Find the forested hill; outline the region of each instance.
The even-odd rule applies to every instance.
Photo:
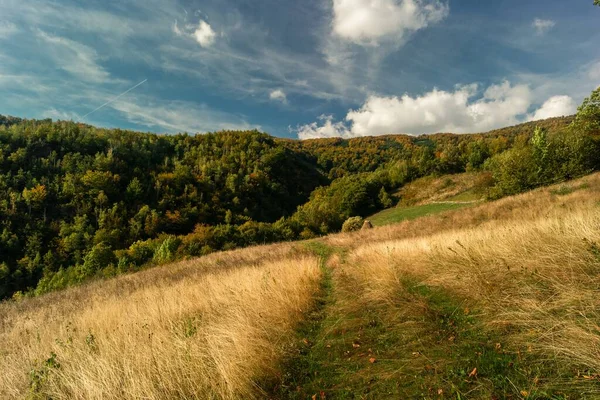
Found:
[[[297,141],[278,139],[256,131],[215,133],[203,135],[160,135],[94,127],[78,123],[26,120],[0,116],[0,298],[19,292],[40,293],[79,282],[93,276],[108,276],[137,269],[150,263],[159,263],[252,244],[311,237],[339,230],[348,217],[370,213],[393,205],[389,193],[406,183],[424,175],[486,169],[491,160],[512,148],[527,146],[537,125],[549,137],[565,130],[573,118],[558,118],[476,135],[395,136]]]
[[[327,139],[314,139],[299,141],[284,139],[286,145],[298,151],[306,152],[317,159],[318,166],[333,179],[352,173],[372,171],[393,160],[411,157],[413,146],[426,146],[438,153],[446,151],[445,158],[459,157],[463,160],[456,160],[456,164],[459,169],[465,169],[465,157],[473,163],[478,164],[477,158],[486,158],[490,154],[495,154],[511,146],[518,137],[525,138],[531,137],[537,126],[552,132],[558,132],[573,122],[574,116],[568,116],[526,123],[478,134],[464,135],[445,133],[415,136],[403,135],[390,135],[371,137],[362,137],[350,139],[333,138]]]

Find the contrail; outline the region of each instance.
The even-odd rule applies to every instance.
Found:
[[[148,79],[146,79],[141,82],[124,92],[112,99],[108,101],[92,111],[88,113],[81,118],[82,120],[84,119],[91,114],[101,109],[107,105],[117,100],[123,96],[141,85],[146,82],[147,82]]]

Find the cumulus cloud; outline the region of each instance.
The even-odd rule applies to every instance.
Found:
[[[187,24],[180,28],[178,21],[176,21],[172,28],[173,32],[178,36],[187,36],[193,38],[201,47],[205,48],[209,47],[214,44],[216,39],[217,35],[213,29],[210,24],[202,20],[200,20],[197,26],[193,25]]]
[[[532,104],[532,93],[528,85],[514,85],[506,81],[500,84],[490,86],[481,94],[476,84],[457,87],[454,91],[444,91],[435,89],[421,96],[370,96],[358,110],[349,110],[344,121],[336,123],[331,116],[322,116],[318,122],[298,127],[298,137],[302,139],[322,137],[352,137],[389,134],[419,134],[443,132],[462,133],[482,132],[519,123],[528,120],[572,114],[576,108],[573,99],[567,96],[556,96],[551,98],[538,110],[532,114],[526,114]]]
[[[544,34],[551,29],[556,25],[556,22],[552,20],[549,20],[537,18],[533,21],[532,25],[536,31],[538,35],[542,35]]]
[[[206,22],[201,20],[198,27],[194,32],[194,37],[199,44],[203,47],[209,47],[215,42],[216,34],[210,25]]]
[[[329,115],[322,115],[318,118],[321,123],[315,122],[298,127],[297,132],[298,136],[301,140],[321,138],[326,138],[341,137],[345,138],[353,136],[343,122],[334,122],[333,116]]]
[[[449,6],[438,0],[425,1],[421,0],[333,0],[333,32],[336,36],[356,44],[367,45],[377,45],[379,41],[387,38],[397,41],[402,41],[408,33],[417,31],[442,20],[449,15]]]
[[[287,97],[286,93],[282,90],[280,89],[276,89],[278,90],[273,90],[270,94],[270,99],[275,101],[279,101],[283,103],[287,103]]]
[[[577,110],[577,105],[574,100],[574,99],[569,96],[564,95],[560,96],[554,96],[547,100],[536,112],[529,116],[529,120],[533,121],[575,114]]]

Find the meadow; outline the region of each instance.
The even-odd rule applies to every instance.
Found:
[[[565,399],[600,398],[600,296],[600,173],[574,181],[458,210],[453,210],[361,232],[332,235],[308,241],[255,247],[214,254],[35,297],[0,303],[0,398],[102,399],[133,398],[212,398],[217,399],[282,398]]]

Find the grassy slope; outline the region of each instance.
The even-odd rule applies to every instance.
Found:
[[[474,204],[469,203],[432,203],[434,204],[429,204],[407,207],[397,207],[388,209],[380,212],[368,218],[374,226],[382,226],[396,223],[408,220],[412,220],[420,217],[437,214],[442,212],[464,208]]]
[[[419,179],[407,185],[394,195],[400,200],[396,207],[384,210],[368,217],[374,226],[382,226],[422,217],[441,213],[452,210],[456,210],[472,206],[483,199],[483,195],[475,187],[481,174],[465,173],[456,175],[447,175],[439,177],[427,177]]]
[[[305,398],[350,399],[354,398],[555,399],[600,398],[599,370],[600,338],[597,328],[600,319],[598,293],[600,277],[599,225],[600,175],[564,186],[541,190],[477,207],[351,235],[337,235],[326,238],[325,242],[336,254],[328,261],[332,272],[331,292],[318,329],[302,333],[287,378],[275,392],[278,398]]]
[[[334,235],[314,241],[252,248],[217,254],[23,301],[0,304],[0,398],[265,398],[286,398],[559,399],[600,398],[600,295],[600,207],[600,174],[576,182],[459,210],[423,217],[359,233]]]

